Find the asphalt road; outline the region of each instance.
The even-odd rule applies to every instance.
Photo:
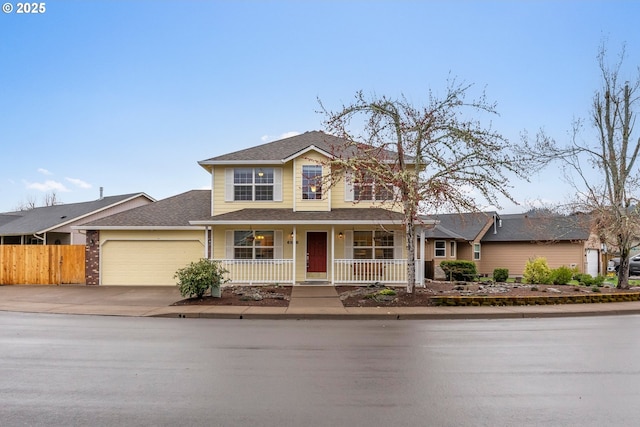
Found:
[[[5,426],[85,426],[370,426],[640,426],[639,316],[504,320],[428,321],[271,321],[134,318],[0,313],[0,425]]]

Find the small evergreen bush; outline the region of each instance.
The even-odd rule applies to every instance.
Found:
[[[569,283],[572,279],[574,275],[574,270],[566,266],[561,266],[551,271],[550,281],[555,285],[565,285]]]
[[[523,278],[525,283],[534,284],[547,284],[551,283],[551,270],[548,266],[546,258],[542,257],[537,257],[537,258],[528,260],[525,266],[523,274]]]
[[[223,277],[228,273],[228,270],[221,268],[220,263],[203,258],[196,262],[192,262],[187,266],[176,271],[174,278],[178,279],[177,285],[182,296],[190,298],[194,296],[201,299],[208,288],[219,288],[222,283],[229,281]]]
[[[457,260],[453,260],[449,261],[441,261],[440,266],[445,273],[448,280],[459,281],[473,281],[477,276],[477,270],[476,265],[473,261]]]
[[[495,268],[493,272],[493,280],[496,282],[505,282],[508,280],[509,274],[509,270],[506,268]]]

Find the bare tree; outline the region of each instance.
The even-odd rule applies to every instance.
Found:
[[[61,203],[55,191],[51,191],[43,196],[40,205],[34,196],[27,197],[26,201],[18,205],[15,209],[17,211],[25,211],[34,209],[38,207],[48,206],[52,206],[57,205]]]
[[[637,244],[640,237],[640,207],[637,192],[640,177],[636,163],[640,147],[640,138],[632,137],[639,100],[637,92],[640,86],[640,66],[634,82],[620,81],[620,73],[625,57],[624,46],[613,68],[607,64],[606,50],[603,44],[599,50],[597,57],[602,79],[601,86],[594,95],[590,115],[591,123],[596,136],[586,141],[581,140],[583,122],[579,120],[574,123],[570,147],[554,147],[573,173],[568,175],[569,181],[576,191],[576,198],[569,203],[571,209],[591,213],[594,227],[601,240],[620,253],[620,263],[618,271],[618,288],[629,288],[629,261],[631,249]]]
[[[413,293],[415,281],[415,236],[420,213],[443,211],[480,211],[482,201],[499,207],[499,195],[515,202],[509,191],[507,171],[526,179],[526,159],[513,154],[512,146],[502,135],[472,116],[496,114],[495,104],[487,103],[484,93],[478,100],[466,101],[466,94],[472,85],[460,84],[453,80],[448,83],[445,96],[441,98],[430,92],[427,106],[415,107],[404,97],[397,99],[373,96],[369,99],[362,92],[358,92],[353,103],[331,113],[320,103],[326,118],[324,124],[327,132],[347,140],[347,148],[335,153],[330,166],[350,171],[357,179],[369,179],[381,186],[391,186],[396,189],[393,204],[403,213],[408,263],[407,268],[407,293]]]

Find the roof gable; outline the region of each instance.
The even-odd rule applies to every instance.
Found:
[[[143,193],[132,193],[123,195],[109,196],[93,201],[40,207],[24,211],[11,212],[0,214],[0,235],[11,236],[33,234],[41,234],[79,220],[92,214],[99,212],[137,197],[145,197],[152,201],[155,200]]]

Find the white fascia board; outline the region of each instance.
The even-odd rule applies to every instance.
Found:
[[[318,148],[314,145],[312,145],[286,158],[282,159],[282,162],[285,163],[306,153],[310,151],[315,151],[331,159],[333,159],[335,156],[323,150]]]
[[[202,221],[190,221],[191,224],[196,225],[206,225],[210,226],[223,225],[237,225],[258,224],[264,225],[269,224],[296,225],[329,225],[333,224],[348,225],[368,225],[377,224],[400,225],[404,223],[402,221],[386,220],[331,220],[321,221],[317,220],[299,221],[292,222],[292,221],[267,220],[257,221],[254,220],[250,221],[233,220],[225,221],[209,221],[206,220]]]
[[[274,165],[284,163],[286,163],[282,160],[233,160],[211,161],[204,161],[198,162],[202,167],[207,166],[230,165],[245,165],[248,167],[255,165]]]
[[[82,225],[84,226],[72,226],[71,228],[75,230],[126,230],[133,231],[138,230],[145,231],[164,230],[168,231],[175,230],[183,231],[190,230],[203,230],[206,228],[203,226],[198,226],[194,225],[190,226],[88,226]]]

